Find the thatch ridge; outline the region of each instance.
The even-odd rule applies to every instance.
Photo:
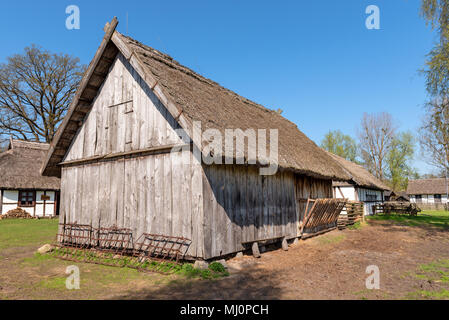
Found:
[[[283,117],[278,113],[239,95],[232,91],[180,64],[171,57],[120,33],[116,32],[143,64],[145,68],[163,89],[165,94],[173,101],[190,123],[194,121],[201,122],[203,129],[217,129],[223,133],[225,129],[279,129],[279,166],[283,169],[291,170],[308,175],[328,179],[338,178],[344,180],[349,178],[336,162],[298,129],[297,125]],[[269,146],[269,139],[267,139],[267,149]]]
[[[180,120],[180,124],[187,132],[191,132],[193,122],[200,122],[203,130],[210,129],[218,129],[222,134],[225,129],[240,129],[244,131],[248,129],[279,129],[279,157],[278,164],[281,170],[291,170],[302,174],[325,179],[337,179],[346,180],[350,178],[336,162],[312,141],[301,132],[296,125],[283,117],[278,113],[240,96],[234,92],[221,86],[217,83],[202,76],[179,63],[170,56],[115,31],[111,34],[110,28],[102,41],[107,41],[107,45],[103,43],[97,52],[96,57],[106,47],[111,49],[111,44],[126,58],[137,64],[139,74],[155,92],[159,99],[159,92],[163,97],[167,108],[174,118]],[[68,111],[68,117],[58,130],[42,170],[47,175],[60,175],[60,168],[58,164],[63,158],[62,154],[68,150],[70,141],[74,138],[71,133],[78,122],[72,118],[74,114],[84,114],[88,112],[80,107],[76,99]],[[75,97],[82,97],[85,89],[81,86]],[[90,80],[86,74],[81,83],[87,84]],[[99,66],[91,63],[89,70],[94,70]],[[72,123],[72,130],[65,128],[68,123]],[[270,142],[268,136],[267,141],[267,149],[269,150]],[[106,61],[112,61],[110,56]],[[58,148],[58,154],[54,153]]]
[[[425,179],[409,180],[407,191],[407,195],[416,195],[425,194],[429,195],[438,194],[447,194],[447,183],[445,178],[433,178],[431,179]]]
[[[353,182],[358,186],[373,189],[381,190],[386,191],[391,189],[378,179],[362,166],[350,161],[343,158],[330,152],[327,153],[332,156],[342,167],[351,177]],[[338,181],[337,181],[335,185],[338,185]]]

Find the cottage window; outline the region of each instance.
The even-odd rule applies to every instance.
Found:
[[[418,203],[422,203],[422,195],[416,195],[416,202]]]
[[[366,201],[377,201],[377,195],[369,194],[367,194],[366,197]]]
[[[30,207],[34,206],[36,195],[35,191],[19,191],[19,206],[22,207]]]
[[[441,194],[435,194],[434,197],[434,202],[436,203],[440,203],[443,201],[441,201],[442,199]]]

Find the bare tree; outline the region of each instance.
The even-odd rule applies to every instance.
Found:
[[[85,67],[80,64],[79,59],[65,54],[53,54],[34,46],[25,48],[24,54],[18,54],[8,58],[7,63],[0,65],[0,138],[7,136],[27,140],[43,141],[50,142],[54,135],[67,110],[83,74]]]
[[[379,179],[384,180],[384,171],[386,159],[388,153],[393,139],[395,135],[395,127],[393,126],[393,122],[391,114],[387,113],[368,114],[364,113],[358,133],[360,144],[360,148],[361,156],[367,169]]]
[[[443,171],[449,170],[449,101],[445,99],[443,102],[435,100],[427,104],[427,113],[420,131],[420,140],[421,148],[428,163],[435,166]]]

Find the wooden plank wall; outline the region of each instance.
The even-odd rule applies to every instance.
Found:
[[[188,254],[201,257],[203,244],[201,227],[202,223],[202,166],[192,158],[190,163],[184,158],[192,156],[190,151],[175,153],[162,153],[136,157],[125,157],[64,166],[62,172],[61,201],[61,221],[106,227],[132,228],[135,241],[143,232],[186,237],[195,240],[189,250]],[[91,109],[73,141],[64,161],[89,159],[93,157],[140,150],[157,146],[165,146],[182,142],[175,130],[180,126],[121,54],[116,59]]]
[[[202,224],[203,217],[202,184],[202,165],[189,165],[179,161],[183,157],[188,157],[192,154],[188,151],[180,153],[169,153],[122,159],[113,161],[106,161],[85,165],[64,167],[62,171],[61,210],[61,222],[67,222],[90,225],[94,227],[110,227],[115,226],[132,229],[134,240],[144,233],[149,233],[185,237],[194,240],[188,252],[192,256],[203,256]]]
[[[203,178],[204,206],[204,243],[205,257],[209,258],[233,253],[244,249],[241,243],[282,237],[293,238],[299,236],[298,223],[299,212],[297,197],[323,197],[332,198],[332,186],[331,181],[325,181],[296,175],[291,172],[280,172],[272,176],[260,176],[257,168],[231,165],[222,165],[220,166],[204,166],[205,174]]]
[[[179,137],[175,132],[180,126],[154,94],[145,82],[122,55],[118,54],[105,81],[100,89],[91,109],[71,145],[63,161],[70,161],[123,152],[138,150],[158,146],[168,145],[181,142]]]

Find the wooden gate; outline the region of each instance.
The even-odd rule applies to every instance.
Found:
[[[302,224],[300,222],[300,234],[303,239],[323,233],[333,230],[337,227],[337,221],[340,214],[346,203],[346,201],[341,199],[308,199],[305,211],[305,218]]]

